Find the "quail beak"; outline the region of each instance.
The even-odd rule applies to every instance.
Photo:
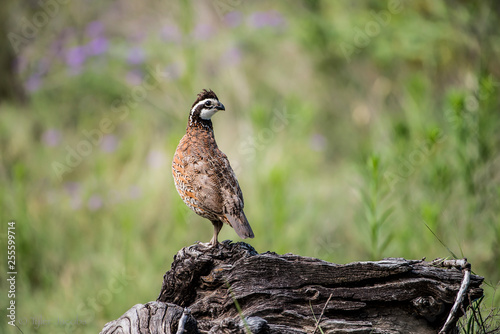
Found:
[[[215,108],[218,110],[225,110],[225,108],[223,104],[219,102],[218,103],[218,104]]]

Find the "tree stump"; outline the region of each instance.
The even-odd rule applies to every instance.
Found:
[[[225,241],[216,248],[209,248],[196,244],[182,249],[175,255],[171,268],[164,276],[163,284],[157,301],[135,306],[120,318],[107,324],[101,333],[321,333],[452,333],[456,327],[456,322],[471,301],[482,296],[483,291],[480,286],[484,278],[470,274],[470,267],[465,260],[437,260],[429,262],[396,258],[339,265],[317,259],[290,254],[281,255],[271,252],[259,254],[247,243]]]

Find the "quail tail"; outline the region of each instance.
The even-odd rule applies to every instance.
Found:
[[[230,224],[236,232],[240,238],[244,239],[249,238],[254,238],[254,234],[246,217],[243,211],[242,210],[239,216],[235,216],[230,214],[226,214],[225,216],[228,220]]]

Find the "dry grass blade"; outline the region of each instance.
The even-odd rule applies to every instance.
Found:
[[[324,306],[320,315],[318,319],[317,320],[315,328],[313,332],[313,334],[315,334],[318,328],[327,306],[332,297],[333,294],[330,294],[330,295]]]

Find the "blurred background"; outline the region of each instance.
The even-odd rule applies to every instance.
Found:
[[[6,250],[7,223],[15,219],[17,272],[16,289],[17,323],[24,333],[95,333],[134,305],[155,300],[175,252],[198,241],[210,241],[213,225],[189,210],[177,194],[171,174],[171,158],[185,130],[190,107],[202,88],[213,89],[227,109],[213,118],[218,146],[228,155],[244,193],[246,214],[257,237],[247,241],[259,252],[293,253],[339,263],[395,257],[409,258],[466,257],[477,275],[485,276],[483,308],[500,307],[500,296],[495,295],[500,277],[500,105],[498,84],[500,75],[500,2],[491,1],[335,1],[255,2],[223,0],[172,3],[165,1],[6,1],[0,10],[0,189],[1,247]],[[233,229],[225,226],[218,239],[240,241]],[[0,332],[17,332],[2,320]],[[8,301],[2,297],[1,307],[4,320]],[[1,256],[0,263],[6,268],[6,256]],[[2,292],[9,286],[1,279]]]

